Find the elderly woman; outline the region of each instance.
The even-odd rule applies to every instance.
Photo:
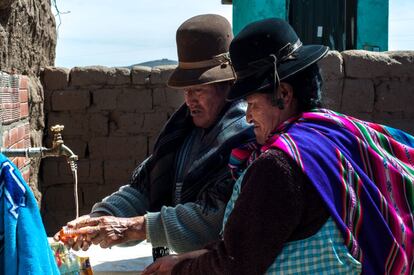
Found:
[[[260,149],[248,151],[233,150],[232,167],[236,172],[241,172],[240,164],[247,158],[249,166],[238,178],[225,213],[222,239],[196,252],[162,258],[147,268],[145,275],[155,272],[179,274],[310,274],[413,274],[413,262],[414,158],[413,137],[395,129],[363,121],[324,109],[320,109],[320,91],[321,79],[316,62],[325,55],[328,49],[323,46],[315,45],[303,46],[292,28],[286,22],[276,19],[268,19],[247,25],[231,43],[230,54],[237,76],[237,80],[229,96],[231,100],[245,98],[248,105],[246,118],[253,126]]]

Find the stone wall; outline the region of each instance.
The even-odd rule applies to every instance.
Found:
[[[33,75],[38,73],[41,67],[53,65],[55,56],[56,36],[55,22],[54,17],[51,11],[50,0],[35,0],[29,1],[7,0],[0,0],[0,71],[26,74]]]
[[[169,116],[183,101],[182,93],[168,88],[165,84],[173,66],[152,68],[144,67],[136,67],[131,70],[123,68],[90,67],[69,69],[59,68],[46,68],[42,78],[45,90],[45,109],[48,127],[57,123],[66,125],[63,136],[65,142],[79,157],[79,190],[81,206],[81,213],[88,213],[93,204],[127,182],[134,167],[144,159],[150,152],[156,136]],[[373,53],[364,51],[348,51],[340,53],[333,51],[320,62],[325,83],[323,96],[325,104],[332,109],[364,119],[394,126],[414,134],[414,52]],[[43,198],[42,209],[47,230],[51,235],[63,224],[74,217],[73,183],[69,168],[64,159],[43,159],[42,164],[41,182]],[[45,145],[51,144],[47,139]]]
[[[42,79],[45,89],[45,107],[47,128],[55,124],[63,124],[65,127],[62,134],[65,144],[79,156],[78,168],[79,184],[79,193],[81,213],[89,213],[92,205],[127,182],[134,167],[147,157],[162,126],[177,107],[183,103],[183,93],[167,88],[165,84],[173,67],[166,66],[153,68],[145,67],[135,67],[131,70],[123,68],[89,67],[68,69],[62,68],[45,68]],[[45,224],[50,234],[67,221],[75,217],[72,175],[65,159],[48,158],[42,160],[41,176],[43,200],[42,209]],[[49,146],[51,137],[46,133],[45,145]]]

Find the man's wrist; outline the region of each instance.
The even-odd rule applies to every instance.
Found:
[[[129,218],[130,220],[128,226],[128,239],[129,241],[138,240],[142,240],[146,239],[146,221],[144,216],[139,216],[135,217]]]

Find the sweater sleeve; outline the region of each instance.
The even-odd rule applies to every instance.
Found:
[[[302,215],[304,204],[303,186],[305,177],[297,165],[282,152],[276,151],[275,155],[263,153],[247,170],[243,180],[241,192],[229,217],[225,226],[223,240],[208,246],[209,251],[197,258],[185,260],[176,265],[172,274],[263,274],[274,260],[299,223]]]
[[[217,207],[204,209],[200,204],[190,202],[183,204],[179,204],[174,207],[162,207],[161,212],[149,212],[146,216],[146,225],[147,239],[154,247],[163,246],[167,246],[176,252],[181,253],[199,249],[208,243],[219,239],[219,234],[221,227],[225,205],[222,201],[217,201]]]
[[[100,212],[106,213],[106,214],[118,217],[127,217],[140,216],[145,214],[149,206],[149,202],[147,197],[142,193],[129,185],[124,185],[117,191],[113,193],[105,198],[100,202],[96,203],[93,207],[91,213]]]

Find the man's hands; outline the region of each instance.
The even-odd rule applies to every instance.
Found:
[[[67,226],[70,229],[74,229],[79,230],[80,234],[66,240],[66,244],[76,250],[82,249],[83,250],[87,250],[91,244],[99,244],[103,249],[115,245],[129,241],[140,240],[146,239],[145,219],[144,216],[140,216],[128,218],[123,218],[111,216],[92,217],[89,215],[85,215],[68,223]],[[57,232],[54,237],[55,240],[62,240]]]

